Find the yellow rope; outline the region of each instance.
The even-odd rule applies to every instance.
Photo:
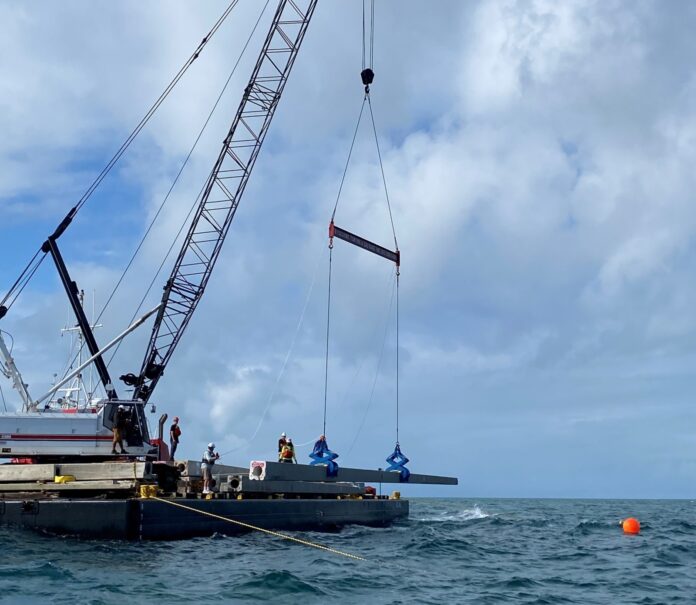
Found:
[[[356,560],[365,561],[365,558],[322,545],[297,538],[281,533],[266,529],[233,519],[225,517],[184,505],[174,501],[161,498],[151,495],[150,499],[170,504],[190,511],[195,512],[215,518],[247,528],[255,530],[283,539],[291,541],[307,546],[313,547]]]

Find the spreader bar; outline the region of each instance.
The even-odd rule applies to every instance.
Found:
[[[400,265],[400,250],[392,251],[341,228],[336,226],[331,222],[329,226],[329,237],[331,240],[335,237],[387,259],[395,263],[398,268]]]

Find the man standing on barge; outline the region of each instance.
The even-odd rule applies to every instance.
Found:
[[[219,453],[215,452],[215,443],[209,443],[207,450],[203,455],[201,464],[201,468],[203,477],[203,494],[211,494],[210,485],[212,478],[212,469],[216,461],[220,457]]]
[[[113,417],[113,425],[112,454],[117,454],[116,447],[117,443],[120,447],[122,455],[129,453],[124,449],[123,442],[123,434],[126,428],[127,422],[128,421],[125,408],[123,405],[119,405]]]
[[[173,418],[173,422],[170,428],[170,461],[173,461],[177,447],[179,443],[179,438],[181,434],[181,430],[178,424],[179,422],[179,418],[180,417],[176,416]]]

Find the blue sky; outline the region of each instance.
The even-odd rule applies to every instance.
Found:
[[[427,3],[411,0],[378,2],[373,100],[403,260],[401,298],[401,443],[414,471],[458,475],[460,487],[428,493],[474,496],[694,497],[696,481],[694,387],[696,327],[694,168],[696,157],[696,80],[694,68],[696,9],[688,3],[497,1]],[[326,231],[361,100],[360,2],[321,1],[203,302],[156,392],[159,409],[182,417],[182,454],[196,458],[205,442],[215,439],[231,464],[272,456],[277,434],[284,429],[302,444],[321,433],[327,257]],[[61,5],[0,2],[0,288],[6,288],[150,105],[225,7],[225,2],[124,2],[109,6],[76,0]],[[112,175],[60,242],[78,285],[104,302],[177,172],[261,9],[261,3],[243,1]],[[331,357],[327,433],[344,466],[380,467],[394,446],[395,342],[391,314],[385,325],[391,292],[390,268],[383,260],[337,244],[334,257]],[[124,328],[211,166],[256,56],[269,13],[244,58],[221,105],[128,279],[107,311],[99,338],[102,343]],[[69,321],[68,305],[48,262],[1,325],[14,335],[16,360],[37,395],[64,363],[66,343],[58,330]],[[374,150],[365,129],[360,134],[337,216],[338,224],[388,246],[390,231]],[[130,337],[114,361],[114,375],[138,370],[148,329]],[[295,330],[312,283],[304,320]]]

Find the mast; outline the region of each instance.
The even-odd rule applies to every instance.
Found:
[[[128,374],[120,377],[126,384],[135,387],[133,398],[148,401],[203,294],[236,211],[316,6],[318,0],[280,0],[265,41],[222,148],[204,188],[198,207],[185,240],[164,289],[161,307],[154,324],[150,340],[138,375]]]
[[[99,353],[99,348],[79,298],[77,283],[72,280],[58,247],[57,240],[69,225],[75,213],[75,208],[73,208],[56,230],[42,245],[42,251],[51,254],[75,315],[81,332],[91,354],[94,358],[94,363],[107,395],[107,399],[118,399],[117,394],[115,390],[106,365],[102,357]]]
[[[93,387],[92,364],[89,367],[89,386],[87,386],[83,373],[79,373],[70,384],[59,390],[66,393],[66,399],[68,403],[73,404],[79,408],[81,397],[84,396],[84,400],[85,406],[89,404],[93,396]],[[84,337],[78,324],[61,329],[61,333],[69,333],[71,336],[71,352],[74,344],[73,334],[76,334],[78,352],[76,362],[79,367],[83,362]],[[89,324],[93,331],[97,328],[103,327],[101,323],[95,323],[94,302],[96,295],[93,290],[92,304],[93,308],[92,313],[93,320]],[[85,295],[84,290],[80,290],[79,297],[80,304],[84,309],[85,299]],[[66,372],[72,369],[72,364]],[[71,398],[74,393],[76,398]]]

